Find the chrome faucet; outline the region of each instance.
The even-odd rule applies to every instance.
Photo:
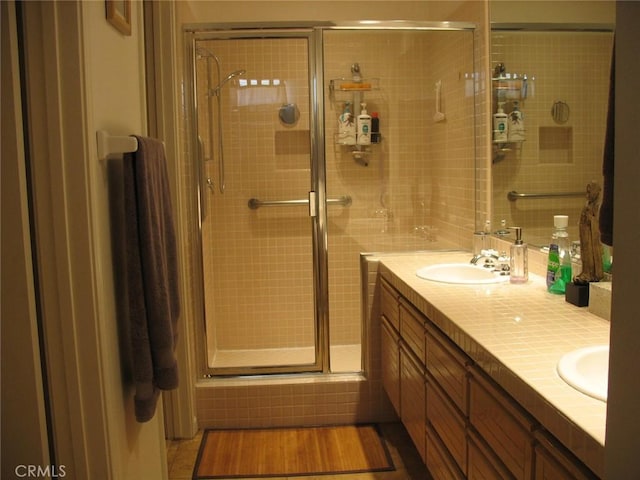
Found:
[[[483,250],[478,254],[473,256],[470,262],[471,264],[480,266],[484,268],[490,269],[503,275],[508,275],[510,270],[510,265],[509,258],[507,257],[505,252],[499,254],[496,250],[489,249],[487,250]]]
[[[486,250],[481,250],[481,252],[473,257],[470,262],[471,264],[476,265],[482,266],[486,268],[494,268],[499,260],[498,252],[494,250],[488,249]],[[479,263],[482,259],[482,261],[479,265]]]

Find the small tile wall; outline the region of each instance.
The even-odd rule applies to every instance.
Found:
[[[492,33],[491,57],[492,67],[499,62],[504,63],[508,72],[528,75],[529,79],[535,77],[533,91],[529,87],[529,97],[521,101],[527,140],[493,164],[493,224],[497,227],[501,219],[505,219],[508,225],[522,225],[525,242],[540,245],[548,243],[553,226],[553,214],[569,214],[569,238],[578,239],[577,226],[580,212],[586,197],[554,199],[533,199],[510,202],[506,199],[507,192],[514,190],[523,193],[554,192],[584,192],[587,183],[593,179],[602,183],[602,162],[608,99],[608,91],[613,37],[611,33],[589,32],[505,32]],[[567,123],[557,123],[551,116],[552,105],[557,101],[565,102],[570,110]],[[512,105],[507,103],[505,112],[511,112]]]

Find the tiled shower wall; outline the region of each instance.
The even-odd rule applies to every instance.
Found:
[[[361,97],[350,92],[327,92],[325,96],[325,124],[328,197],[350,194],[354,203],[349,209],[329,207],[329,262],[331,331],[332,343],[357,343],[361,337],[359,267],[358,256],[360,252],[417,250],[457,245],[464,233],[473,229],[474,161],[473,121],[474,97],[466,92],[465,73],[473,72],[473,37],[471,32],[365,32],[331,31],[324,35],[325,84],[334,79],[351,78],[351,64],[358,62],[363,79],[379,79],[379,90],[363,93]],[[337,121],[346,101],[355,102],[359,100],[367,104],[367,112],[379,112],[382,142],[372,146],[365,166],[353,158],[350,147],[335,145],[333,141],[337,128]],[[447,117],[443,123],[434,123],[436,81],[442,81],[442,107]]]
[[[568,214],[570,224],[569,233],[571,239],[578,239],[577,226],[580,212],[585,201],[585,197],[507,201],[507,192],[514,190],[522,193],[555,192],[584,192],[586,184],[593,179],[602,184],[602,164],[613,35],[605,32],[503,32],[492,33],[491,57],[492,67],[499,62],[504,63],[508,72],[525,73],[530,77],[535,76],[534,93],[521,102],[527,139],[520,148],[515,148],[493,165],[493,224],[505,219],[508,225],[522,225],[525,240],[536,245],[547,244],[553,226],[553,214]],[[557,101],[565,101],[569,107],[569,120],[563,124],[556,123],[551,116],[552,105]],[[507,114],[512,106],[507,104]]]
[[[464,245],[474,227],[474,132],[473,37],[473,32],[395,32],[329,31],[325,37],[325,126],[328,198],[349,194],[353,200],[351,207],[329,206],[329,248],[331,344],[360,343],[362,334],[359,275],[359,253],[365,251],[400,251]],[[303,207],[247,209],[248,198],[275,199],[304,198],[309,189],[308,96],[306,89],[306,46],[303,40],[213,40],[199,43],[220,58],[224,73],[247,68],[246,80],[280,79],[281,85],[243,89],[235,78],[222,92],[226,193],[207,191],[208,220],[203,224],[206,302],[207,312],[217,312],[207,320],[210,348],[234,349],[308,346],[313,340],[310,224]],[[379,111],[383,143],[372,146],[365,166],[355,161],[348,147],[333,144],[338,117],[346,100],[354,101],[350,93],[329,94],[328,80],[349,76],[352,63],[359,62],[364,78],[379,78],[379,90],[362,93],[369,112]],[[218,160],[209,147],[210,128],[201,129],[207,173],[218,187]],[[281,103],[296,103],[301,111],[300,122],[292,127],[282,126],[276,113]],[[444,122],[434,123],[436,81],[441,81]],[[208,124],[210,98],[199,95],[199,124]],[[197,61],[199,82],[206,81],[206,60]],[[256,105],[258,95],[265,101]]]
[[[402,251],[458,245],[474,227],[474,196],[473,85],[468,82],[473,69],[473,32],[366,32],[330,31],[325,34],[325,88],[331,79],[351,76],[351,64],[359,62],[363,76],[379,78],[379,90],[362,93],[369,112],[379,111],[383,142],[372,146],[367,167],[355,161],[349,148],[333,144],[337,120],[346,100],[353,101],[350,93],[325,91],[325,126],[328,197],[350,195],[354,203],[349,207],[329,206],[329,248],[331,344],[359,344],[362,336],[358,253],[365,251]],[[206,320],[211,347],[223,349],[267,348],[305,346],[313,343],[311,253],[309,220],[299,208],[247,209],[247,200],[253,196],[263,199],[305,198],[309,188],[308,99],[305,88],[307,79],[305,40],[219,40],[200,43],[222,61],[224,77],[230,71],[247,68],[246,80],[279,79],[281,87],[242,88],[235,78],[222,92],[226,193],[206,191],[208,218],[203,225],[206,311],[217,312]],[[217,133],[210,128],[200,129],[208,173],[217,188],[219,179],[216,147],[211,149],[209,136]],[[300,109],[300,122],[292,127],[282,126],[276,112],[282,103],[296,103]],[[199,94],[199,124],[207,126],[212,98]],[[435,82],[441,81],[443,122],[435,123]],[[197,62],[199,86],[207,83],[206,59]],[[261,104],[249,104],[260,94],[266,100]],[[217,106],[213,103],[213,118],[217,119]]]

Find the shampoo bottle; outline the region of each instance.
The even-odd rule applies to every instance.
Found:
[[[510,283],[526,283],[528,280],[528,249],[527,244],[522,241],[522,231],[521,227],[511,227],[516,233],[516,239],[510,248]]]
[[[357,130],[357,144],[362,145],[367,145],[371,144],[371,116],[367,113],[366,108],[366,103],[362,103],[361,106],[362,107],[360,115],[358,115],[356,128]]]
[[[351,104],[347,102],[342,113],[338,119],[338,143],[344,145],[356,145],[356,127],[351,109]]]
[[[498,111],[493,116],[493,138],[494,142],[501,143],[508,141],[508,115],[504,112],[502,103],[500,103],[498,107]]]

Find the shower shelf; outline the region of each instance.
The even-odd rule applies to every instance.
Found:
[[[380,78],[363,79],[359,81],[355,81],[352,79],[340,78],[330,80],[329,87],[330,92],[365,92],[379,90]]]

